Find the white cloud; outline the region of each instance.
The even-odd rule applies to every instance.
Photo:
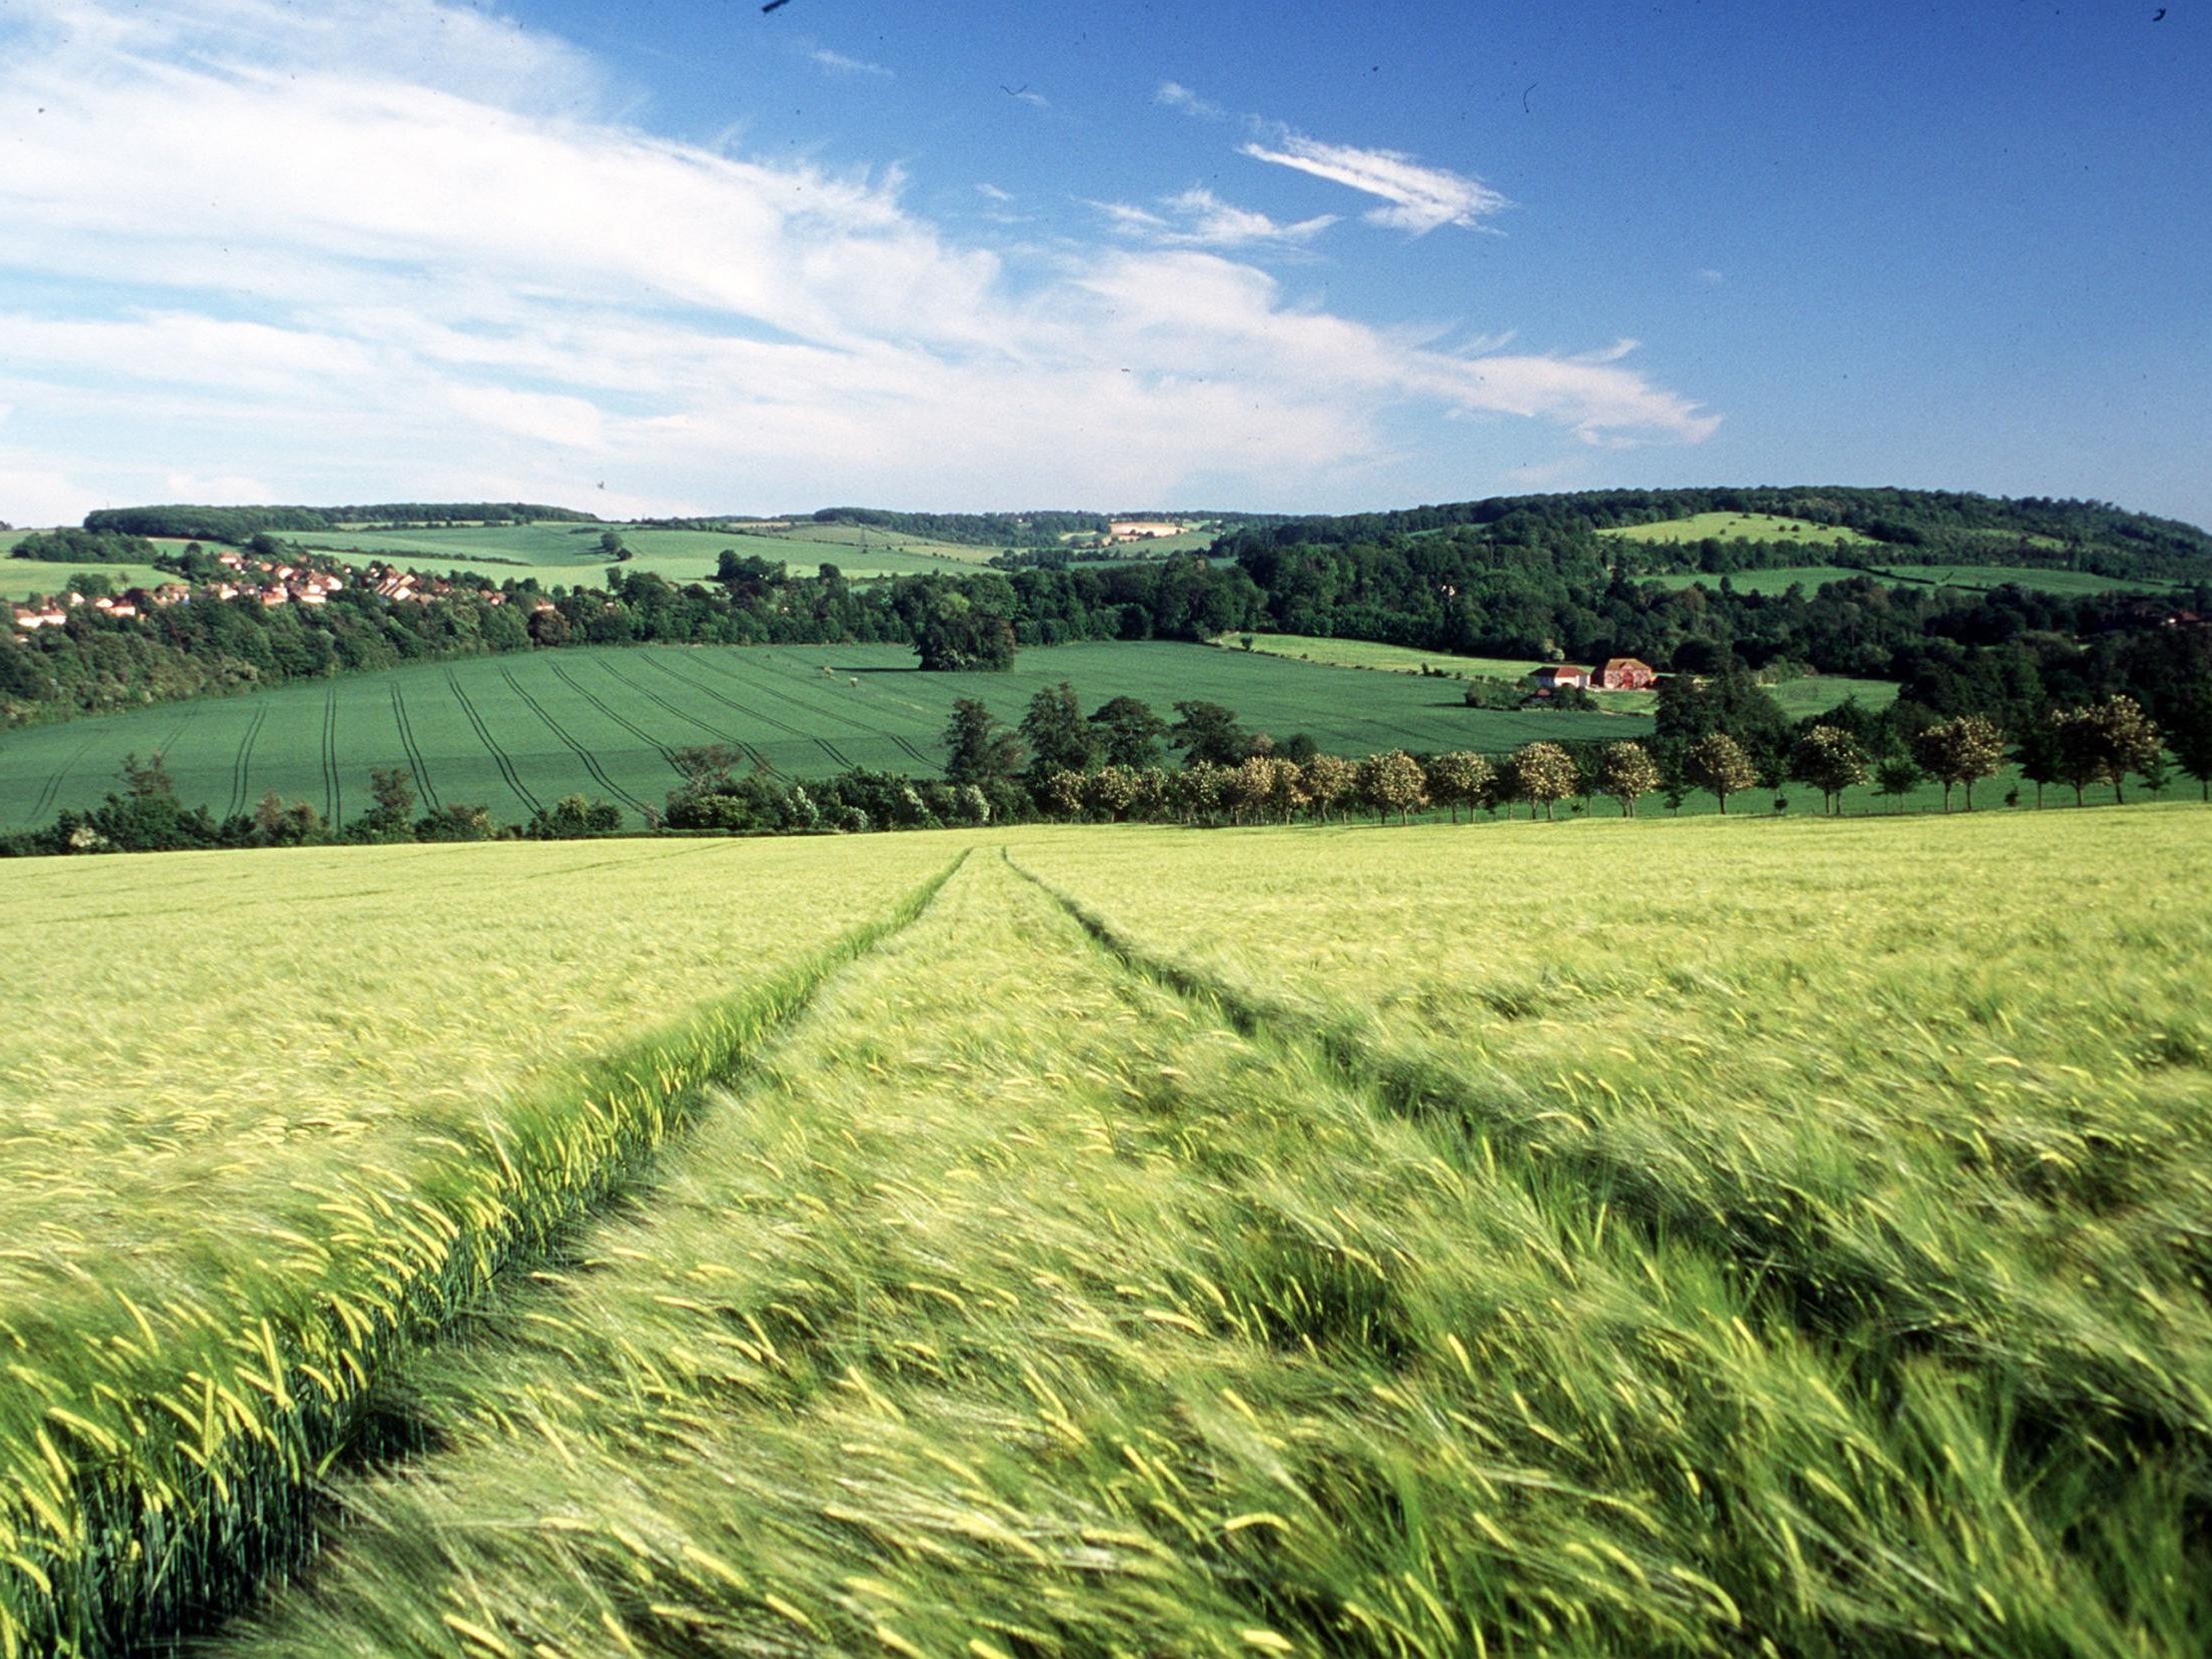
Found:
[[[1049,100],[1042,94],[1025,86],[1024,88],[1011,90],[1010,95],[1019,101],[1037,108],[1049,108]]]
[[[1286,130],[1273,148],[1256,141],[1241,146],[1243,155],[1301,171],[1383,199],[1389,205],[1364,215],[1369,223],[1422,235],[1447,225],[1474,227],[1511,205],[1505,197],[1478,181],[1443,169],[1426,166],[1399,152],[1328,143]]]
[[[1335,215],[1324,215],[1293,223],[1279,222],[1264,214],[1222,202],[1204,187],[1194,187],[1160,201],[1165,214],[1117,202],[1089,202],[1122,234],[1165,247],[1235,248],[1260,246],[1301,247],[1338,221]]]
[[[1453,350],[1293,303],[1265,273],[1202,248],[1287,248],[1320,233],[1327,217],[1287,225],[1192,189],[1147,208],[1108,207],[1147,248],[1069,246],[1013,258],[958,242],[902,202],[900,177],[733,156],[643,135],[613,117],[621,98],[576,53],[498,20],[417,0],[327,0],[310,14],[266,0],[176,0],[159,18],[86,0],[17,0],[31,24],[0,43],[0,107],[47,111],[15,122],[0,155],[0,270],[31,279],[0,284],[0,403],[15,409],[0,455],[0,517],[56,520],[97,504],[175,494],[171,476],[198,478],[210,493],[316,500],[503,496],[642,512],[797,506],[858,496],[932,507],[1172,498],[1181,479],[1230,480],[1241,499],[1305,504],[1402,451],[1384,429],[1406,413],[1526,416],[1598,441],[1695,440],[1712,419],[1625,365]]]
[[[1013,193],[988,182],[978,182],[974,187],[977,194],[994,203],[1005,204],[1014,200]]]
[[[1642,344],[1634,339],[1622,338],[1610,347],[1574,355],[1567,361],[1588,365],[1604,365],[1618,362],[1633,354]]]
[[[1226,113],[1221,107],[1202,98],[1186,87],[1170,80],[1161,82],[1154,95],[1154,103],[1176,109],[1202,119],[1217,120],[1226,119]]]
[[[807,56],[817,65],[834,73],[888,79],[894,77],[894,72],[887,67],[846,55],[827,48],[815,48]]]

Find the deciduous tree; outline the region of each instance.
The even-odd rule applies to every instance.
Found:
[[[1393,810],[1406,822],[1412,810],[1426,803],[1426,779],[1420,764],[1409,754],[1400,749],[1368,757],[1360,764],[1357,787],[1360,800],[1382,820]]]
[[[1720,814],[1726,814],[1728,795],[1750,788],[1757,780],[1756,770],[1740,744],[1723,732],[1711,732],[1693,743],[1683,757],[1683,773],[1689,784],[1714,794]]]
[[[1541,806],[1548,821],[1552,818],[1554,804],[1574,792],[1578,781],[1578,773],[1572,756],[1559,744],[1539,740],[1523,746],[1513,755],[1513,766],[1521,796],[1532,803],[1532,814],[1537,806]]]
[[[1355,763],[1341,756],[1317,754],[1302,765],[1303,785],[1308,798],[1325,823],[1333,809],[1353,798],[1358,783],[1358,769]]]
[[[1659,767],[1642,744],[1632,741],[1618,741],[1606,745],[1599,758],[1596,779],[1597,791],[1620,801],[1623,817],[1635,817],[1639,799],[1660,788]]]
[[[2212,678],[2187,689],[2174,703],[2167,726],[2166,741],[2182,771],[2200,783],[2200,798],[2212,801]]]
[[[1186,700],[1174,704],[1179,719],[1169,732],[1169,740],[1182,752],[1186,766],[1202,762],[1225,767],[1237,765],[1251,752],[1251,741],[1239,726],[1234,711],[1210,701]]]
[[[2003,733],[1984,716],[1968,714],[1941,721],[1922,729],[1912,740],[1912,755],[1923,771],[1943,785],[1946,812],[1952,786],[1964,785],[1966,810],[1972,811],[1971,790],[1975,781],[1995,774],[2005,755]]]
[[[1014,777],[1022,768],[1025,757],[1020,739],[978,699],[956,698],[943,739],[947,748],[946,777],[951,783],[984,786]]]
[[[1833,725],[1817,724],[1804,731],[1790,749],[1788,776],[1822,790],[1824,811],[1839,812],[1841,791],[1864,782],[1868,771],[1866,756],[1857,739],[1850,732]]]
[[[1468,807],[1471,817],[1495,771],[1487,757],[1473,751],[1461,750],[1439,756],[1427,769],[1429,793],[1432,799],[1447,805],[1456,824],[1461,806]]]
[[[1053,686],[1043,687],[1033,694],[1021,723],[1021,736],[1029,748],[1032,788],[1040,788],[1054,772],[1062,770],[1084,773],[1097,759],[1097,736],[1083,718],[1078,700],[1070,682],[1064,680]]]
[[[1090,715],[1088,723],[1097,728],[1104,762],[1140,770],[1156,765],[1160,761],[1162,741],[1169,729],[1166,721],[1141,699],[1122,694],[1109,700]]]
[[[1910,758],[1900,754],[1883,757],[1874,767],[1874,780],[1878,793],[1894,798],[1897,812],[1902,813],[1903,799],[1920,781],[1922,774],[1919,767]]]
[[[2133,697],[2119,693],[2082,708],[2059,711],[2054,720],[2062,781],[2074,787],[2079,805],[2086,783],[2102,781],[2113,787],[2116,802],[2124,802],[2124,783],[2127,772],[2148,770],[2163,748],[2160,733]]]

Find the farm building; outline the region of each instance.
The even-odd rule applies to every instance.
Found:
[[[1586,666],[1560,664],[1541,667],[1534,672],[1533,677],[1539,689],[1551,690],[1569,687],[1588,690],[1591,686],[1593,670]]]
[[[1631,657],[1616,657],[1608,659],[1598,674],[1597,685],[1604,689],[1646,689],[1655,684],[1657,676],[1655,670],[1642,660]]]

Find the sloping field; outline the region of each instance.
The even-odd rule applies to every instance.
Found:
[[[986,560],[999,549],[892,536],[854,526],[801,524],[752,532],[650,528],[616,524],[546,521],[525,525],[431,526],[389,531],[347,530],[302,534],[301,544],[341,553],[435,567],[470,567],[497,578],[530,573],[546,584],[601,584],[609,561],[599,548],[600,534],[612,528],[634,556],[625,567],[655,573],[675,582],[710,579],[723,548],[787,563],[803,574],[826,561],[855,576],[955,571]]]
[[[1874,539],[1846,527],[1764,513],[1717,510],[1638,525],[1600,529],[1599,534],[1659,543],[1693,542],[1705,539],[1796,540],[1812,544],[1843,545],[1877,545]]]
[[[1537,659],[1507,659],[1459,655],[1371,641],[1287,633],[1223,634],[1215,643],[1222,648],[1241,651],[1245,637],[1252,639],[1251,651],[1332,665],[1414,674],[1430,669],[1453,675],[1519,680],[1543,664]]]
[[[1807,564],[1720,573],[1689,571],[1637,574],[1632,580],[1676,589],[1700,585],[1716,592],[1724,579],[1734,591],[1762,594],[1781,594],[1792,586],[1802,586],[1808,594],[1829,583],[1870,575],[1875,579],[1902,582],[1910,577],[1835,565]]]
[[[1069,830],[986,837],[914,923],[850,957],[708,1103],[619,1214],[594,1223],[453,1341],[414,1343],[409,1457],[334,1477],[342,1524],[311,1574],[207,1646],[213,1655],[1295,1654],[2194,1654],[2212,1616],[2205,1213],[2212,1204],[2212,1024],[2193,980],[2212,934],[2212,850],[2201,809],[1880,824],[1627,823],[1396,832]],[[693,901],[751,873],[735,863],[681,883]],[[396,1239],[393,1220],[300,1222]],[[55,1455],[96,1463],[73,1430]]]
[[[130,562],[111,563],[87,561],[80,563],[51,562],[28,559],[0,558],[0,599],[20,600],[33,593],[52,594],[67,586],[69,577],[82,570],[104,574],[117,592],[134,585],[151,586],[176,579],[173,574],[150,564]]]
[[[1893,565],[1884,573],[1899,582],[1928,583],[1985,592],[2007,583],[2033,590],[2068,596],[2113,591],[2161,592],[2170,590],[2174,584],[2151,578],[2112,577],[2090,572],[2031,566],[1976,565]]]
[[[487,804],[501,821],[526,820],[534,808],[577,791],[617,803],[632,817],[662,801],[679,776],[668,755],[683,746],[732,742],[787,775],[814,777],[860,765],[919,776],[937,772],[952,701],[976,696],[1013,722],[1037,688],[1067,678],[1091,708],[1120,693],[1142,697],[1168,716],[1176,699],[1217,700],[1278,738],[1305,730],[1325,748],[1357,755],[1396,747],[1509,749],[1536,736],[1638,736],[1647,723],[1602,716],[1501,713],[1465,709],[1453,686],[1185,644],[1078,644],[1024,651],[1009,674],[922,674],[906,646],[580,648],[467,659],[102,716],[0,735],[0,826],[48,824],[62,808],[95,804],[113,786],[125,754],[163,751],[186,804],[205,803],[219,816],[246,808],[268,790],[309,801],[328,819],[362,812],[372,767],[407,766],[425,803]]]

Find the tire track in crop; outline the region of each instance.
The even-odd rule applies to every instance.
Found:
[[[877,739],[887,735],[881,726],[838,710],[825,707],[811,700],[762,681],[755,688],[761,693],[814,718],[835,721],[870,739]],[[805,733],[841,764],[851,767],[854,763],[826,739],[809,732]],[[716,672],[728,674],[727,670],[707,657],[705,665]]]
[[[820,741],[800,728],[741,703],[687,674],[677,672],[674,668],[654,657],[646,659],[688,688],[715,700],[739,714],[801,741]]]
[[[95,737],[87,737],[77,747],[63,764],[49,776],[36,802],[26,816],[26,823],[36,827],[55,798],[62,783],[94,741]]]
[[[236,816],[244,810],[249,786],[251,758],[260,732],[267,719],[267,708],[263,707],[256,710],[243,735],[233,761],[232,791],[227,815]]]
[[[1835,1229],[1803,1192],[1742,1194],[1723,1201],[1679,1191],[1642,1160],[1599,1143],[1578,1147],[1549,1145],[1537,1125],[1517,1117],[1481,1085],[1447,1065],[1393,1049],[1356,1029],[1244,990],[1194,965],[1146,948],[1071,894],[1025,868],[1002,846],[1001,858],[1059,905],[1111,960],[1250,1038],[1304,1052],[1383,1112],[1460,1137],[1471,1135],[1529,1182],[1567,1176],[1587,1195],[1585,1202],[1667,1246],[1695,1251],[1721,1273],[1769,1300],[1776,1317],[1818,1342],[1902,1340],[1907,1351],[1925,1346],[1972,1371],[1987,1373],[1989,1355],[1971,1332],[1955,1332],[1926,1312],[1929,1286],[1906,1280],[1840,1244]],[[2097,1380],[2094,1402],[2111,1435],[2169,1438],[2197,1449],[2212,1444],[2212,1414],[2201,1394],[2178,1399],[2165,1376],[2145,1375],[2150,1363],[2122,1349],[2115,1374]],[[2021,1380],[2014,1433],[2025,1448],[2067,1433],[2083,1401],[2079,1383],[2028,1377]],[[1963,1294],[1969,1280],[1937,1281],[1933,1293]]]
[[[682,771],[676,760],[674,750],[622,714],[579,682],[564,666],[555,661],[548,661],[553,673],[611,722],[617,724],[654,750],[680,775]]]
[[[338,764],[336,735],[337,723],[337,689],[334,684],[327,692],[322,739],[322,757],[326,786],[326,822],[334,827],[342,823],[343,796]]]
[[[772,774],[777,770],[758,748],[732,733],[725,732],[639,681],[616,670],[612,662],[603,657],[596,659],[599,666],[619,683],[722,744],[736,748],[755,766]]]
[[[297,1309],[272,1308],[260,1324],[267,1357],[230,1373],[257,1406],[238,1408],[244,1427],[210,1463],[199,1463],[155,1492],[142,1464],[111,1475],[82,1463],[78,1477],[102,1504],[67,1568],[9,1607],[11,1652],[113,1655],[180,1651],[262,1597],[269,1585],[306,1574],[337,1510],[334,1478],[364,1475],[396,1458],[397,1427],[365,1400],[427,1349],[468,1332],[488,1301],[558,1257],[589,1222],[654,1186],[662,1160],[681,1150],[710,1103],[710,1088],[736,1086],[757,1070],[831,981],[917,923],[968,859],[965,850],[881,913],[845,929],[827,944],[736,992],[705,1002],[658,1032],[575,1062],[560,1115],[576,1121],[569,1135],[525,1136],[471,1158],[465,1148],[448,1187],[402,1195],[409,1208],[380,1207],[397,1228],[415,1232],[427,1212],[444,1245],[435,1253],[361,1247],[360,1273]],[[365,1384],[346,1409],[325,1407],[333,1350]],[[104,1570],[113,1558],[137,1564],[166,1558],[196,1563],[190,1573]],[[299,1455],[260,1455],[263,1440],[293,1448]],[[262,1408],[248,1376],[263,1380],[271,1405]]]
[[[932,771],[941,770],[940,763],[931,759],[904,736],[894,733],[886,733],[892,742],[920,764]]]
[[[507,683],[557,739],[576,756],[589,774],[603,788],[641,814],[648,810],[645,803],[615,783],[604,771],[591,750],[576,741],[504,664],[500,670]]]
[[[677,675],[699,690],[732,708],[798,739],[814,743],[834,764],[851,769],[855,764],[828,740],[804,728],[738,703],[687,675]],[[707,658],[702,660],[707,670],[726,680],[744,687],[748,694],[757,693],[791,705],[808,714],[821,713],[810,705],[763,683],[746,680]],[[861,727],[872,735],[873,728]]]
[[[402,744],[412,766],[414,778],[430,807],[436,811],[442,804],[413,734],[404,696],[396,679],[390,686],[393,709]]]
[[[453,693],[469,721],[511,789],[533,811],[542,810],[542,802],[522,782],[510,757],[493,736],[487,724],[461,685],[457,674],[450,669],[447,676]]]
[[[649,655],[644,660],[686,687],[709,697],[737,713],[788,736],[804,740],[809,734],[802,729],[744,704],[704,683],[688,673],[679,672],[671,665],[656,655]],[[725,674],[724,678],[736,678]]]

